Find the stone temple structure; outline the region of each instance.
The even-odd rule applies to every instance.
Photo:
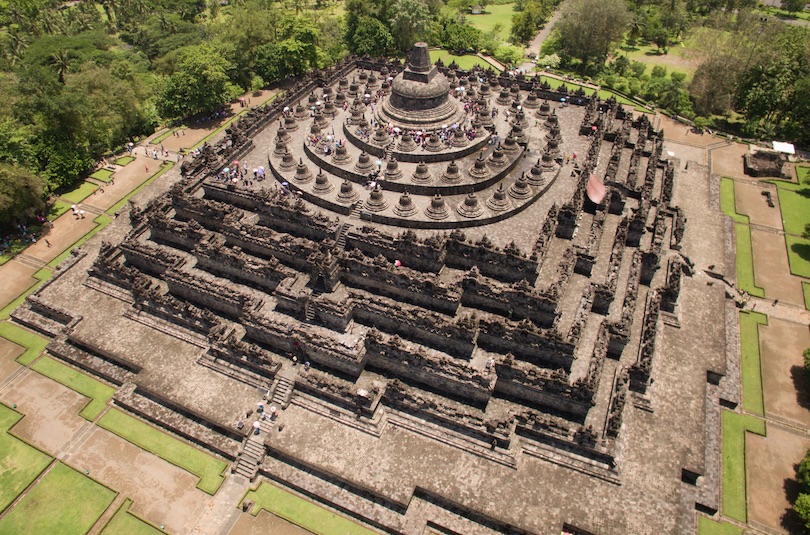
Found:
[[[162,183],[154,183],[97,241],[86,244],[13,317],[52,338],[48,352],[115,385],[115,403],[233,462],[233,477],[267,477],[383,533],[687,533],[694,529],[694,511],[718,509],[717,443],[708,432],[725,367],[725,331],[710,318],[724,315],[723,289],[692,278],[694,262],[722,262],[722,226],[711,217],[705,168],[691,161],[688,170],[663,157],[664,138],[647,116],[590,95],[553,88],[539,79],[430,64],[426,46],[418,43],[407,64],[354,57],[330,69],[307,75],[270,106],[254,109]],[[278,418],[262,421],[259,436],[238,425],[262,397],[279,409]],[[594,202],[586,193],[588,183],[606,186],[606,194]],[[697,208],[688,213],[676,200]]]

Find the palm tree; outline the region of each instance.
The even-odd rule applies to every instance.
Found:
[[[50,63],[55,69],[60,83],[64,85],[65,79],[65,75],[70,71],[74,57],[72,50],[62,49],[63,50],[58,50],[52,53],[50,57]]]

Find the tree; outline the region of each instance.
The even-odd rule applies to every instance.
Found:
[[[604,63],[612,46],[622,39],[630,20],[630,15],[624,0],[574,0],[565,7],[557,27],[559,35],[561,50],[566,56],[577,59],[581,62],[580,69],[585,72],[598,70]]]
[[[46,185],[45,180],[17,164],[0,163],[0,227],[8,227],[19,221],[23,221],[29,218],[44,208],[43,195]]]
[[[795,502],[793,507],[796,512],[804,524],[805,528],[810,529],[810,494],[804,493],[800,493]]]
[[[404,52],[410,50],[416,42],[427,37],[430,30],[431,22],[431,16],[427,5],[421,0],[396,0],[392,10],[392,15],[390,19],[391,31],[398,49]]]
[[[240,91],[230,81],[228,74],[231,65],[219,50],[207,44],[186,47],[181,53],[177,71],[164,80],[157,101],[157,107],[161,116],[169,118],[182,117],[196,113],[213,110],[230,101]]]
[[[523,50],[518,47],[510,45],[502,45],[496,49],[493,55],[499,61],[513,67],[519,64],[523,57]]]
[[[479,47],[479,42],[481,35],[481,31],[467,24],[462,24],[452,21],[446,24],[441,36],[443,46],[447,49],[453,51],[465,52],[470,50],[477,51]]]
[[[384,56],[393,50],[395,46],[394,39],[387,27],[378,20],[372,17],[365,16],[360,19],[358,27],[351,39],[351,49],[358,55],[368,54],[372,56]]]
[[[549,18],[553,11],[553,4],[546,0],[529,0],[523,5],[523,9],[517,13],[512,18],[512,26],[510,32],[513,44],[526,44],[533,38],[537,31]]]
[[[806,348],[803,352],[804,366],[805,370],[810,372],[810,348]],[[805,228],[805,234],[810,234],[810,223]]]

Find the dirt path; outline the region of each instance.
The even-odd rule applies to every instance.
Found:
[[[536,35],[525,49],[524,55],[533,52],[539,56],[540,48],[545,40],[551,33],[554,26],[560,18],[565,1],[560,2],[560,3],[550,19]],[[535,64],[531,62],[525,62],[520,65],[520,69],[529,72],[533,70],[535,66]]]

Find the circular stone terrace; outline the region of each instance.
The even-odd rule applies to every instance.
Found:
[[[252,175],[234,180],[232,169],[209,179],[229,182],[229,188],[247,190],[278,189],[335,213],[399,227],[441,229],[479,226],[507,219],[545,197],[549,206],[574,187],[576,179],[561,171],[566,159],[579,152],[584,158],[588,137],[579,134],[589,98],[582,94],[566,97],[535,81],[513,80],[503,86],[495,72],[478,70],[467,73],[446,69],[446,75],[430,62],[425,43],[417,43],[405,68],[381,65],[377,70],[357,68],[331,85],[318,88],[296,102],[289,102],[280,118],[256,138],[256,149],[245,158],[247,162],[268,161],[267,176],[277,182],[251,180]]]

